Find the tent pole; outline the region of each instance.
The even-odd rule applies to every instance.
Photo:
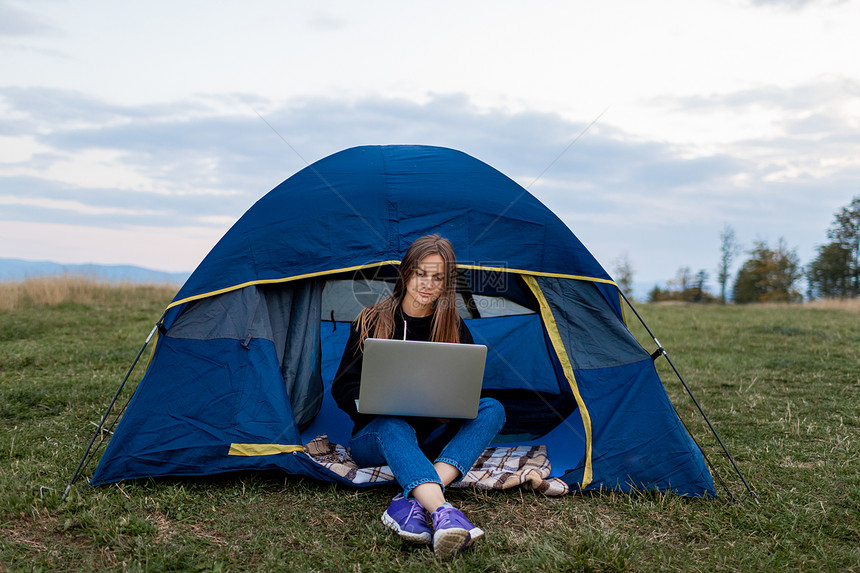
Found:
[[[148,335],[111,401],[95,431],[86,450],[64,492],[61,499],[65,500],[74,485],[87,465],[94,455],[93,446],[97,437],[101,434],[102,429],[109,415],[138,362],[156,331],[161,320],[161,317]]]
[[[619,289],[621,296],[625,302],[632,311],[658,347],[652,357],[656,359],[660,355],[664,356],[677,377],[683,386],[719,444],[732,466],[756,504],[759,505],[759,501],[755,492],[749,484],[727,448],[724,444],[719,435],[691,390],[670,358],[667,352],[636,310],[623,292]]]

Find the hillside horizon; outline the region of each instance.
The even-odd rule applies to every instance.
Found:
[[[192,272],[171,272],[131,265],[107,265],[90,263],[80,264],[69,264],[50,261],[37,261],[13,258],[0,258],[0,282],[9,281],[18,281],[35,278],[68,275],[81,275],[111,282],[120,282],[168,284],[183,284]]]

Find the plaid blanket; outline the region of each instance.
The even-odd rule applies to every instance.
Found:
[[[473,487],[486,490],[503,490],[519,486],[550,496],[562,495],[568,493],[568,486],[561,479],[548,477],[550,472],[550,463],[544,446],[518,446],[516,447],[490,447],[485,450],[468,473],[460,481],[453,483],[448,487],[459,488]],[[353,460],[344,446],[332,443],[328,439],[326,434],[318,436],[304,446],[304,451],[312,460],[340,476],[356,484],[394,482],[394,477],[388,466],[379,466],[360,469]]]

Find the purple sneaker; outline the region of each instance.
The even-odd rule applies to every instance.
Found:
[[[427,515],[425,510],[418,500],[405,498],[399,493],[391,502],[388,508],[381,517],[383,523],[398,533],[400,537],[412,542],[422,544],[430,544],[432,540],[432,533],[427,521]]]
[[[441,506],[431,515],[435,531],[433,538],[433,545],[434,551],[439,557],[447,558],[467,548],[473,539],[481,537],[484,532],[470,523],[460,511],[446,503]]]

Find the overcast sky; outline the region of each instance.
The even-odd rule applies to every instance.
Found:
[[[266,192],[307,164],[347,147],[368,144],[418,143],[451,147],[478,157],[521,183],[560,216],[612,274],[620,256],[630,259],[637,284],[666,283],[682,265],[716,275],[721,229],[730,224],[746,249],[759,239],[775,244],[782,236],[806,264],[824,242],[835,212],[860,194],[860,128],[859,1],[824,0],[709,0],[493,2],[297,1],[214,1],[0,0],[0,257],[75,263],[134,264],[166,271],[191,271],[237,218]]]

